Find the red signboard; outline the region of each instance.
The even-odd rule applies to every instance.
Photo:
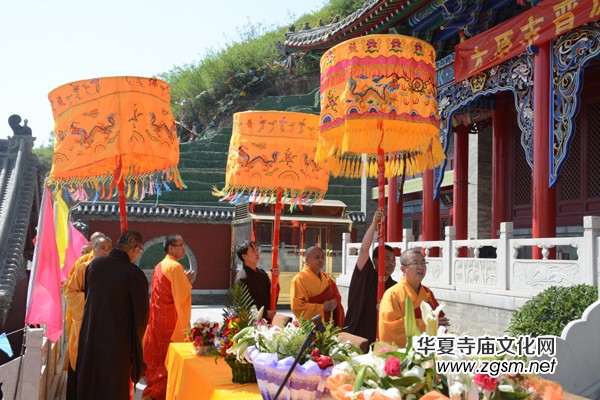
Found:
[[[460,81],[488,69],[525,51],[527,46],[542,44],[571,30],[600,17],[600,0],[546,0],[527,11],[483,33],[461,43],[455,47],[455,60],[454,64],[455,80]]]

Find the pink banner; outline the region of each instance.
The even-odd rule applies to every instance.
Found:
[[[52,196],[49,189],[45,186],[38,223],[38,231],[37,240],[34,251],[33,264],[30,278],[28,294],[28,304],[25,322],[31,324],[46,324],[46,337],[54,343],[59,339],[63,331],[63,321],[61,295],[61,286],[60,265],[54,225],[54,215],[52,207]]]

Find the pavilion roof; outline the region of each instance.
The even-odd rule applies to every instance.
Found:
[[[432,44],[436,50],[438,60],[453,53],[454,46],[461,40],[461,36],[468,38],[476,35],[529,9],[531,1],[522,6],[515,0],[366,0],[363,6],[345,19],[327,25],[303,30],[286,32],[285,50],[288,54],[296,52],[306,52],[319,55],[335,45],[348,39],[370,34],[387,33],[395,33],[416,37]]]

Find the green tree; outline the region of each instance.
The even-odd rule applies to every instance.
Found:
[[[41,170],[46,178],[49,174],[53,162],[54,150],[53,139],[49,139],[48,142],[44,143],[41,147],[35,148],[32,150],[33,154],[36,155],[39,161]]]

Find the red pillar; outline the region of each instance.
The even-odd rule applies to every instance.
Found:
[[[402,198],[398,199],[398,177],[396,176],[388,179],[388,192],[387,199],[388,197],[387,210],[387,242],[398,242],[402,241],[403,217],[403,203]]]
[[[440,222],[439,199],[434,200],[433,197],[434,179],[433,170],[426,170],[423,174],[423,203],[422,218],[423,222],[422,235],[422,241],[435,241],[440,239]],[[430,254],[432,256],[437,256],[439,253],[437,248],[435,249],[431,249]]]
[[[534,113],[533,140],[534,150],[532,196],[533,205],[532,228],[532,238],[552,237],[556,236],[556,200],[555,189],[549,187],[549,172],[550,118],[549,114],[550,106],[550,41],[538,46],[538,54],[534,56],[534,102],[533,109]],[[540,248],[533,248],[533,258],[542,259]]]
[[[493,124],[492,153],[492,226],[491,239],[498,239],[498,231],[500,228],[500,222],[507,222],[506,207],[507,179],[506,170],[507,160],[506,129],[507,107],[511,106],[506,95],[500,94],[496,96],[496,109],[493,114],[492,118]]]
[[[468,171],[469,149],[468,127],[464,125],[460,125],[455,128],[454,139],[454,165],[453,208],[453,219],[456,230],[456,239],[465,241],[468,237]],[[466,248],[459,249],[459,256],[463,257],[466,256]]]

